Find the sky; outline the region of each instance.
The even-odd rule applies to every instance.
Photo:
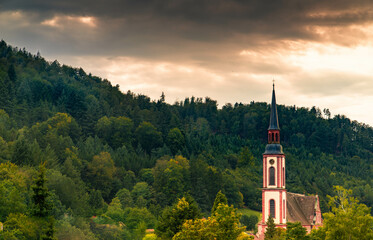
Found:
[[[123,92],[132,91],[158,100],[164,91],[167,102],[183,101],[185,97],[209,97],[218,101],[220,108],[227,103],[271,102],[272,80],[275,80],[277,103],[291,106],[328,108],[332,115],[343,114],[350,118],[373,126],[373,40],[373,2],[369,0],[183,0],[100,0],[0,0],[0,38],[15,47],[25,48],[33,54],[38,52],[49,61],[57,60],[62,64],[83,68],[86,72],[108,79],[114,85],[118,84]]]

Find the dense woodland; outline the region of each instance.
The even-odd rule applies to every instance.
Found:
[[[0,239],[40,239],[40,232],[29,230],[38,224],[34,217],[45,217],[55,225],[51,228],[59,239],[142,239],[146,229],[159,228],[159,221],[183,196],[197,205],[201,216],[210,216],[216,195],[220,190],[227,198],[228,204],[241,209],[261,210],[262,156],[266,143],[269,122],[270,104],[258,102],[227,104],[221,107],[211,98],[189,98],[171,105],[165,102],[166,97],[162,92],[158,101],[131,92],[121,93],[118,85],[114,86],[107,80],[86,73],[83,69],[62,65],[58,61],[48,62],[38,54],[34,55],[23,49],[14,48],[1,41],[0,46],[0,170],[0,222],[9,227],[8,236]],[[332,116],[328,109],[308,108],[278,105],[278,109],[281,131],[281,140],[287,160],[287,191],[320,195],[322,212],[329,212],[327,195],[333,195],[333,186],[339,185],[352,190],[352,195],[369,207],[373,206],[373,128],[340,115]]]

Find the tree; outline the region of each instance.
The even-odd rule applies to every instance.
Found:
[[[165,198],[160,200],[162,205],[171,204],[175,202],[179,198],[183,196],[183,193],[189,191],[189,184],[190,170],[189,161],[185,158],[181,156],[176,156],[175,159],[170,159],[169,161],[159,160],[156,165],[154,169],[154,182],[153,186],[156,191],[163,194]]]
[[[173,236],[180,231],[183,224],[186,220],[199,218],[200,212],[197,205],[189,195],[188,197],[184,197],[180,199],[176,204],[174,204],[172,208],[167,208],[163,211],[162,215],[159,220],[155,232],[157,236],[163,239],[172,239]]]
[[[119,117],[111,117],[109,118],[105,116],[98,120],[96,127],[96,131],[97,135],[105,140],[108,144],[114,148],[117,148],[126,145],[128,148],[131,144],[132,138],[133,124],[132,120],[126,117],[121,116]]]
[[[137,128],[135,132],[136,137],[142,148],[148,153],[150,153],[152,149],[162,146],[163,143],[162,138],[161,132],[157,131],[157,129],[149,122],[142,122]]]
[[[265,234],[265,239],[267,240],[271,239],[275,239],[276,233],[276,228],[273,217],[271,216],[273,215],[269,215],[269,216],[266,223],[267,225],[267,226]]]
[[[322,227],[312,232],[311,236],[315,239],[327,239],[350,240],[364,240],[373,239],[373,218],[370,212],[370,208],[363,204],[359,204],[356,198],[352,197],[352,190],[347,190],[340,186],[336,186],[334,187],[336,194],[334,197],[328,196],[329,200],[329,207],[331,208],[331,212],[324,214],[324,219]]]
[[[307,232],[306,228],[302,227],[301,223],[299,222],[291,223],[293,222],[289,222],[287,223],[286,234],[286,239],[289,240],[305,240],[309,239],[309,236],[307,236]]]
[[[128,207],[132,207],[133,205],[133,199],[129,190],[125,188],[122,188],[117,192],[115,196],[120,200],[121,204],[123,209]]]
[[[134,207],[136,208],[126,208],[125,211],[125,223],[127,227],[131,230],[135,230],[139,225],[142,222],[146,224],[146,228],[154,228],[155,226],[156,219],[155,219],[154,215],[151,214],[148,209],[144,208],[138,208]]]
[[[20,213],[25,212],[27,208],[26,202],[27,190],[26,181],[24,174],[20,172],[19,168],[13,163],[8,162],[6,163],[1,163],[0,166],[0,218],[0,222],[5,221],[6,217],[11,213]]]
[[[213,215],[220,203],[221,204],[226,204],[227,206],[228,202],[228,201],[226,197],[221,191],[221,189],[217,194],[212,208],[211,210],[211,214]]]
[[[241,215],[237,213],[237,208],[236,210],[233,206],[229,206],[225,204],[219,204],[212,218],[216,220],[218,224],[218,226],[216,230],[215,230],[217,237],[217,239],[226,240],[235,239],[243,232],[245,228],[240,226],[239,220]]]
[[[49,191],[46,185],[47,180],[45,176],[46,168],[45,170],[45,165],[43,162],[39,167],[38,177],[35,180],[35,182],[33,186],[32,185],[33,194],[32,198],[34,205],[33,215],[39,217],[47,217],[49,214],[52,208],[51,204],[49,199],[50,195]]]
[[[26,214],[18,213],[11,213],[7,218],[6,222],[4,224],[4,230],[0,235],[0,239],[18,240],[19,239],[25,240],[27,239],[34,240],[38,240],[40,236],[40,221],[34,218],[24,215]]]
[[[250,151],[248,147],[243,147],[241,151],[239,156],[238,163],[238,167],[254,167],[255,165],[255,159],[253,155]]]
[[[173,240],[208,240],[212,239],[227,240],[234,240],[239,238],[242,239],[249,239],[248,237],[246,238],[241,235],[245,228],[239,226],[239,222],[240,214],[237,214],[236,209],[225,204],[220,203],[215,211],[212,216],[207,219],[202,219],[188,220],[183,224],[182,228],[173,238]]]
[[[57,238],[55,236],[56,229],[55,228],[55,221],[53,217],[49,217],[48,219],[46,228],[45,233],[41,238],[43,240],[57,240]]]
[[[169,146],[173,155],[177,154],[179,150],[183,150],[182,149],[185,144],[185,140],[184,137],[179,128],[174,128],[170,130],[167,137],[168,146]]]
[[[104,201],[102,197],[101,191],[93,189],[90,193],[89,198],[89,203],[92,208],[93,212],[91,213],[96,214],[96,212],[100,213],[102,212],[104,207],[106,206]]]
[[[142,197],[144,200],[148,200],[150,197],[150,190],[148,184],[145,182],[138,182],[136,184],[131,192],[132,199],[136,202],[138,199],[138,198]]]
[[[247,230],[255,230],[256,225],[258,222],[258,217],[256,215],[252,215],[248,216],[249,215],[244,215],[240,218],[240,222],[244,225],[245,225]]]
[[[102,152],[98,155],[94,156],[92,162],[88,164],[87,168],[88,168],[87,176],[89,181],[95,189],[100,190],[104,199],[108,200],[110,194],[112,189],[112,183],[114,180],[114,175],[116,171],[116,167],[114,166],[114,162],[111,157],[110,153],[106,152]]]

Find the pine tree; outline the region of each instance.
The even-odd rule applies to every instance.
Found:
[[[36,178],[35,183],[32,187],[33,193],[32,199],[33,199],[34,204],[34,208],[33,215],[39,217],[47,217],[49,214],[52,207],[49,201],[49,198],[50,194],[46,185],[47,180],[45,176],[46,169],[45,167],[45,163],[41,163],[39,167],[38,177]]]
[[[276,234],[276,228],[273,217],[271,216],[273,215],[269,215],[267,222],[266,221],[267,226],[265,234],[265,238],[266,240],[270,239],[274,239],[274,238]]]
[[[55,228],[55,221],[54,217],[50,217],[48,218],[47,229],[46,228],[45,233],[42,237],[42,240],[56,240],[58,239],[54,236],[55,234],[56,229]]]
[[[214,213],[219,205],[220,204],[226,204],[227,206],[228,202],[226,197],[221,191],[221,189],[217,194],[211,211],[212,215]]]

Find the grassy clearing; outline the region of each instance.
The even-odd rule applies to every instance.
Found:
[[[240,208],[242,209],[238,209],[238,212],[244,215],[249,215],[247,216],[253,215],[257,216],[259,220],[261,216],[261,212],[245,208]]]

